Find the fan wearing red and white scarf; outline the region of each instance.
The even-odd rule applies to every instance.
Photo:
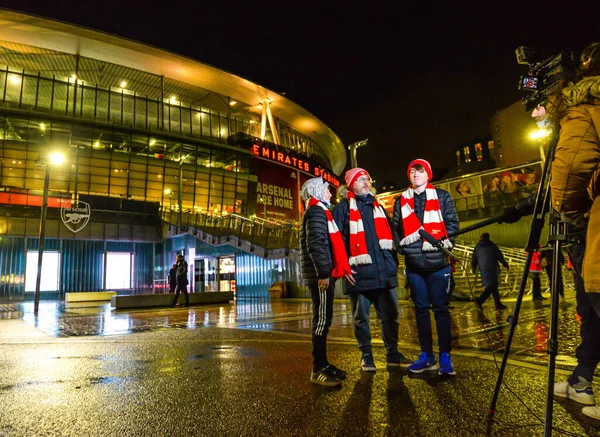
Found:
[[[313,206],[321,207],[324,211],[327,219],[329,239],[331,246],[333,269],[331,273],[331,277],[336,278],[340,278],[346,275],[350,275],[353,273],[349,265],[346,251],[341,234],[328,208],[320,201],[313,197],[311,197],[306,203],[306,208]]]
[[[436,189],[431,183],[427,183],[425,190],[426,200],[424,212],[423,223],[420,222],[414,211],[414,190],[411,186],[402,195],[400,201],[401,208],[402,222],[405,237],[399,243],[400,246],[407,246],[421,239],[418,230],[423,229],[437,240],[444,237],[448,237],[445,224],[441,213],[441,209]],[[423,241],[422,251],[436,251],[438,250],[427,241]],[[452,243],[446,238],[443,242],[444,247],[448,249],[452,249]]]
[[[353,265],[372,264],[372,259],[368,252],[361,212],[358,210],[355,196],[353,192],[349,190],[347,195],[347,199],[349,203],[349,244],[350,252],[349,265]],[[375,231],[378,239],[380,248],[384,250],[391,250],[393,246],[393,242],[392,235],[387,216],[382,206],[375,199],[373,202],[373,211]]]

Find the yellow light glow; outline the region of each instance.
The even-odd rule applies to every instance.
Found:
[[[170,103],[173,104],[177,103],[177,99],[176,96],[171,96],[169,100]]]
[[[40,123],[40,129],[43,131],[45,131],[46,127],[44,123]]]
[[[164,191],[166,195],[170,195],[171,194],[171,190],[167,188],[168,189],[164,189],[166,190]]]
[[[99,141],[95,141],[97,142],[94,142],[93,147],[97,147],[96,148],[100,147],[100,145]]]
[[[231,100],[229,104],[232,106],[236,105],[237,103],[237,101],[233,100]]]
[[[539,139],[543,138],[548,137],[550,133],[548,129],[539,129],[530,133],[530,138],[533,139]]]
[[[122,88],[126,88],[127,87],[127,83],[126,81],[122,81],[120,84],[121,89]]]
[[[149,143],[150,146],[152,146],[156,144],[156,140],[155,139],[151,139]]]
[[[15,85],[19,85],[21,81],[21,79],[19,76],[15,75],[9,75],[9,79],[11,84]]]
[[[49,157],[50,159],[50,163],[54,165],[60,165],[65,161],[65,157],[62,153],[58,152],[53,152],[55,153],[51,153]]]

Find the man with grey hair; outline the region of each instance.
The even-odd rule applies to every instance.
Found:
[[[367,171],[361,168],[354,168],[345,173],[345,179],[348,189],[346,196],[333,210],[334,219],[343,236],[346,250],[349,257],[349,264],[356,273],[344,275],[347,281],[346,293],[351,301],[354,323],[354,332],[361,354],[361,369],[366,372],[376,372],[376,367],[372,350],[369,311],[373,304],[381,323],[382,338],[386,349],[386,366],[407,366],[411,363],[398,349],[399,314],[397,292],[398,281],[397,279],[398,267],[396,255],[393,249],[393,238],[388,217],[385,211],[374,197],[371,187],[371,178]]]

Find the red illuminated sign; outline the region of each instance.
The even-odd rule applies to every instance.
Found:
[[[340,186],[340,183],[336,176],[318,166],[311,163],[304,159],[299,158],[284,152],[274,150],[264,145],[253,144],[250,150],[255,156],[291,167],[312,175],[315,177],[322,177],[327,182],[331,184],[336,188]]]

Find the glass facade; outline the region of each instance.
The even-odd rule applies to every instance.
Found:
[[[201,217],[205,220],[229,220],[228,232],[233,218],[245,220],[237,233],[240,238],[251,229],[252,245],[263,236],[257,229],[268,221],[255,218],[259,160],[247,147],[232,140],[237,133],[256,138],[261,135],[261,106],[254,103],[237,102],[216,92],[154,74],[98,60],[0,40],[0,268],[0,299],[23,299],[26,276],[34,272],[32,261],[38,245],[39,211],[47,168],[49,172],[49,206],[44,253],[56,261],[47,294],[61,296],[70,291],[94,291],[113,288],[138,294],[154,292],[156,283],[165,280],[173,250],[185,250],[189,264],[209,253],[230,260],[232,265],[219,265],[222,289],[232,289],[247,297],[268,297],[268,286],[275,280],[299,280],[298,265],[289,259],[267,260],[232,246],[213,247],[189,235],[166,238],[160,220],[163,216]],[[332,173],[328,156],[316,142],[275,117],[274,124],[280,140],[274,148],[300,161],[306,158],[316,170]],[[89,225],[78,234],[61,225],[60,207],[77,199],[91,204],[92,213]],[[301,173],[272,161],[272,165],[288,178],[295,177],[286,200],[295,206]],[[50,165],[49,155],[60,151],[66,158],[61,166]],[[273,246],[277,232],[266,232],[265,247]],[[267,125],[264,141],[273,142],[274,134]],[[291,245],[293,233],[289,224],[284,241]],[[114,257],[127,257],[126,270],[120,261],[112,262]]]
[[[0,134],[2,145],[0,152],[0,185],[6,188],[39,191],[43,189],[45,170],[39,166],[47,159],[48,151],[61,151],[67,156],[63,166],[52,166],[49,189],[54,193],[87,194],[109,196],[160,203],[167,208],[202,212],[247,214],[249,181],[256,180],[249,173],[250,154],[241,150],[222,150],[222,147],[197,144],[144,134],[121,128],[84,125],[72,122],[59,122],[52,119],[12,116],[5,113],[0,119]]]

